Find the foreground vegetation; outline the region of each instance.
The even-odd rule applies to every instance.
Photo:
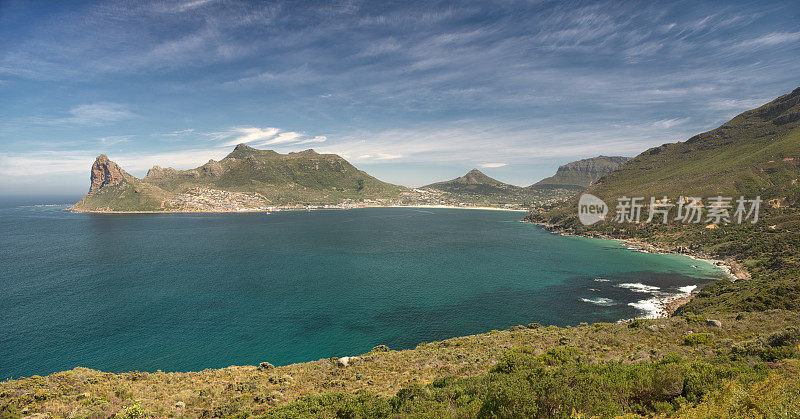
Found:
[[[743,398],[753,398],[752,405],[765,401],[760,393],[750,393],[765,383],[784,380],[797,388],[796,363],[784,360],[796,358],[800,337],[796,327],[800,314],[788,310],[719,315],[720,328],[695,315],[620,323],[583,324],[576,327],[543,327],[536,324],[424,344],[412,350],[392,351],[380,346],[345,365],[335,358],[279,367],[240,366],[186,373],[145,372],[107,373],[83,368],[0,383],[0,411],[4,417],[16,417],[38,413],[51,416],[102,417],[121,415],[125,417],[199,416],[218,417],[270,415],[276,417],[321,416],[359,417],[424,415],[471,416],[568,415],[575,412],[602,415],[622,413],[640,414],[659,413],[677,414],[705,406],[715,412],[731,407],[719,391],[734,391]]]

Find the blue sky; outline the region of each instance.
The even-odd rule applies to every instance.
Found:
[[[282,152],[306,149],[336,153],[383,180],[415,186],[458,176],[475,166],[503,181],[525,186],[553,173],[559,164],[600,154],[633,156],[654,145],[682,140],[718,125],[733,116],[800,86],[800,5],[795,1],[698,2],[430,1],[263,2],[214,1],[61,2],[0,0],[0,193],[85,193],[90,165],[97,154],[104,153],[138,177],[154,164],[185,169],[225,156],[237,142]]]

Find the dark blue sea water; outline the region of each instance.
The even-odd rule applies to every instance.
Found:
[[[449,209],[386,208],[259,214],[90,215],[62,212],[63,207],[6,205],[0,211],[0,378],[40,375],[81,366],[113,372],[136,370],[180,371],[269,362],[281,364],[363,353],[381,343],[396,349],[414,347],[419,343],[535,322],[559,325],[615,320],[645,314],[651,298],[718,278],[722,274],[709,264],[674,255],[654,255],[631,250],[614,241],[555,236],[532,225],[518,222],[524,214],[515,212]]]

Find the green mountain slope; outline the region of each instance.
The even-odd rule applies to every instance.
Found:
[[[573,162],[560,166],[555,175],[541,180],[535,184],[539,186],[548,185],[572,185],[579,186],[584,188],[595,182],[603,176],[628,161],[630,157],[614,156],[599,156]]]
[[[721,311],[751,311],[775,308],[800,310],[800,166],[800,88],[758,108],[742,113],[716,129],[695,136],[684,142],[665,144],[646,151],[610,173],[585,191],[603,199],[610,208],[606,220],[588,227],[580,224],[577,215],[577,197],[551,210],[526,217],[531,221],[546,223],[559,230],[582,234],[642,239],[666,247],[733,260],[746,268],[753,275],[751,280],[721,281],[705,289],[681,310],[698,312]],[[644,220],[647,216],[650,197],[660,198],[666,195],[674,203],[680,195],[700,197],[708,204],[707,198],[719,195],[736,198],[743,196],[750,199],[760,196],[763,202],[758,223],[725,224],[715,228],[705,228],[708,223],[703,219],[701,223],[682,223],[673,219],[677,212],[674,208],[668,225],[652,223],[614,223],[617,197],[645,197]]]
[[[357,169],[344,159],[334,154],[318,154],[312,150],[283,154],[268,150],[259,150],[240,144],[227,156],[218,162],[212,160],[198,168],[180,171],[170,168],[153,167],[142,180],[133,177],[103,155],[98,157],[92,168],[90,192],[72,207],[72,211],[228,211],[260,209],[269,206],[304,204],[337,204],[347,201],[361,202],[366,199],[383,200],[392,199],[409,190],[404,187],[385,183]]]
[[[796,205],[800,196],[799,172],[800,155],[800,87],[792,92],[756,109],[742,113],[716,129],[695,136],[683,142],[665,144],[645,151],[599,180],[586,191],[605,200],[613,213],[616,199],[623,196],[660,197],[666,195],[674,200],[680,196],[708,197],[717,195],[754,197],[760,195],[764,200],[777,199],[785,205]],[[549,217],[555,222],[569,217],[578,198],[550,213]]]
[[[240,144],[227,156],[218,162],[213,160],[195,169],[180,171],[171,168],[163,169],[157,166],[151,169],[143,180],[170,192],[179,193],[195,187],[204,187],[235,192],[259,193],[267,197],[272,204],[315,203],[338,203],[345,199],[386,198],[395,197],[407,188],[383,182],[356,168],[340,156],[332,154],[319,154],[311,150],[293,153],[281,154],[271,150],[259,150]]]

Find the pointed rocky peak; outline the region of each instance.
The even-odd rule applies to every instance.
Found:
[[[239,143],[234,149],[234,151],[257,151],[256,149],[247,145],[243,143]]]
[[[272,150],[262,150],[254,148],[246,144],[242,143],[237,145],[232,152],[227,155],[223,160],[230,159],[242,159],[264,157],[269,157],[278,155],[280,154]]]
[[[466,174],[459,179],[464,183],[471,184],[498,184],[503,183],[486,175],[476,168],[471,170]]]
[[[108,159],[108,158],[105,154],[101,154],[96,159],[91,169],[90,179],[91,183],[89,194],[93,193],[105,186],[118,184],[123,181],[125,172],[114,162]]]

